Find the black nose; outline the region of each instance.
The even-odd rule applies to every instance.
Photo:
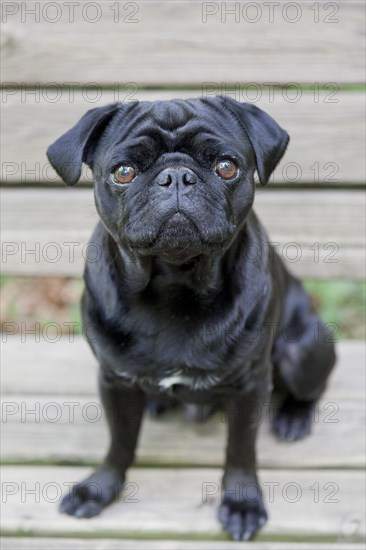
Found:
[[[167,186],[173,184],[181,185],[179,184],[190,185],[197,183],[197,177],[195,173],[191,170],[185,167],[180,167],[178,168],[166,168],[160,173],[156,179],[156,184],[163,186]]]

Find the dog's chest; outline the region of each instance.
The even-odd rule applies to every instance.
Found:
[[[148,322],[145,315],[138,328],[134,322],[135,330],[126,338],[127,344],[123,345],[125,338],[121,333],[119,341],[117,336],[113,356],[113,371],[122,381],[133,383],[154,391],[169,392],[177,386],[183,386],[190,390],[210,390],[221,385],[239,371],[243,374],[250,369],[249,365],[253,362],[253,340],[249,338],[245,326],[245,321],[241,311],[227,319],[214,322],[211,318],[198,320],[187,315],[183,316],[175,315],[162,321],[158,316],[152,316]]]
[[[211,389],[236,379],[238,373],[245,378],[255,360],[260,343],[251,331],[256,330],[260,318],[253,317],[253,311],[261,311],[252,295],[248,301],[237,296],[231,300],[229,294],[224,292],[209,303],[198,300],[190,291],[182,292],[180,288],[174,295],[170,292],[166,297],[160,293],[153,292],[144,295],[138,300],[125,304],[118,317],[110,319],[112,331],[99,348],[101,363],[108,366],[115,376],[128,383],[134,383],[160,391],[168,391],[176,385],[199,390]]]

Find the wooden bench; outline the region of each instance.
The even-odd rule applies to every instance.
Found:
[[[83,0],[75,8],[73,23],[62,1],[57,12],[45,2],[4,2],[3,46],[2,127],[3,132],[1,181],[2,275],[81,277],[89,237],[96,217],[88,171],[77,189],[63,187],[45,160],[46,147],[88,109],[110,102],[228,93],[240,100],[251,100],[270,113],[291,134],[291,145],[267,188],[258,188],[255,208],[291,271],[302,277],[316,279],[363,279],[365,275],[364,113],[363,68],[360,56],[364,15],[362,2],[349,0],[333,3],[274,3],[271,17],[268,6],[244,2],[226,3],[154,0],[123,3],[102,2],[98,8]],[[362,342],[342,340],[338,346],[338,365],[316,413],[313,436],[293,445],[279,442],[271,435],[267,416],[263,419],[258,448],[261,479],[271,519],[253,544],[228,542],[216,518],[225,440],[225,418],[219,414],[197,425],[185,422],[180,409],[159,419],[145,418],[135,467],[129,472],[127,489],[119,501],[94,520],[82,521],[58,514],[56,504],[71,482],[80,480],[103,457],[107,444],[107,432],[96,390],[97,364],[82,336],[25,335],[22,325],[2,334],[2,549],[100,549],[223,550],[234,549],[360,550],[364,548],[365,528],[364,462],[365,458],[365,348]]]

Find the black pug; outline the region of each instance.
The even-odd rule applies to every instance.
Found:
[[[167,395],[189,403],[222,403],[227,409],[228,439],[222,498],[219,515],[224,528],[236,539],[250,539],[266,521],[267,517],[257,479],[255,449],[258,422],[242,412],[250,404],[263,408],[274,386],[280,387],[285,396],[273,424],[274,431],[285,440],[296,440],[310,433],[313,410],[335,361],[334,348],[326,327],[314,312],[302,284],[287,271],[280,258],[268,244],[268,237],[252,209],[255,190],[254,172],[265,185],[284,153],[289,139],[287,133],[268,115],[253,105],[240,103],[228,98],[216,98],[113,104],[91,110],[70,130],[48,148],[48,159],[67,185],[74,185],[80,177],[83,162],[92,168],[95,181],[95,200],[100,219],[91,240],[99,246],[100,260],[86,265],[82,313],[91,347],[100,364],[100,392],[110,428],[111,445],[103,464],[87,479],[76,485],[61,503],[60,511],[79,517],[93,517],[115,499],[124,482],[127,469],[133,461],[141,421],[147,397]],[[295,327],[297,338],[286,337],[288,326]]]

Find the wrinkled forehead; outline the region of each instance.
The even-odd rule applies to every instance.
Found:
[[[187,137],[199,139],[215,139],[231,142],[242,142],[244,132],[236,118],[219,99],[215,98],[210,100],[200,99],[177,100],[149,102],[145,101],[132,104],[126,110],[122,110],[114,119],[111,129],[120,143],[126,140],[137,140],[145,138],[151,138],[166,144],[168,148],[175,148]]]

